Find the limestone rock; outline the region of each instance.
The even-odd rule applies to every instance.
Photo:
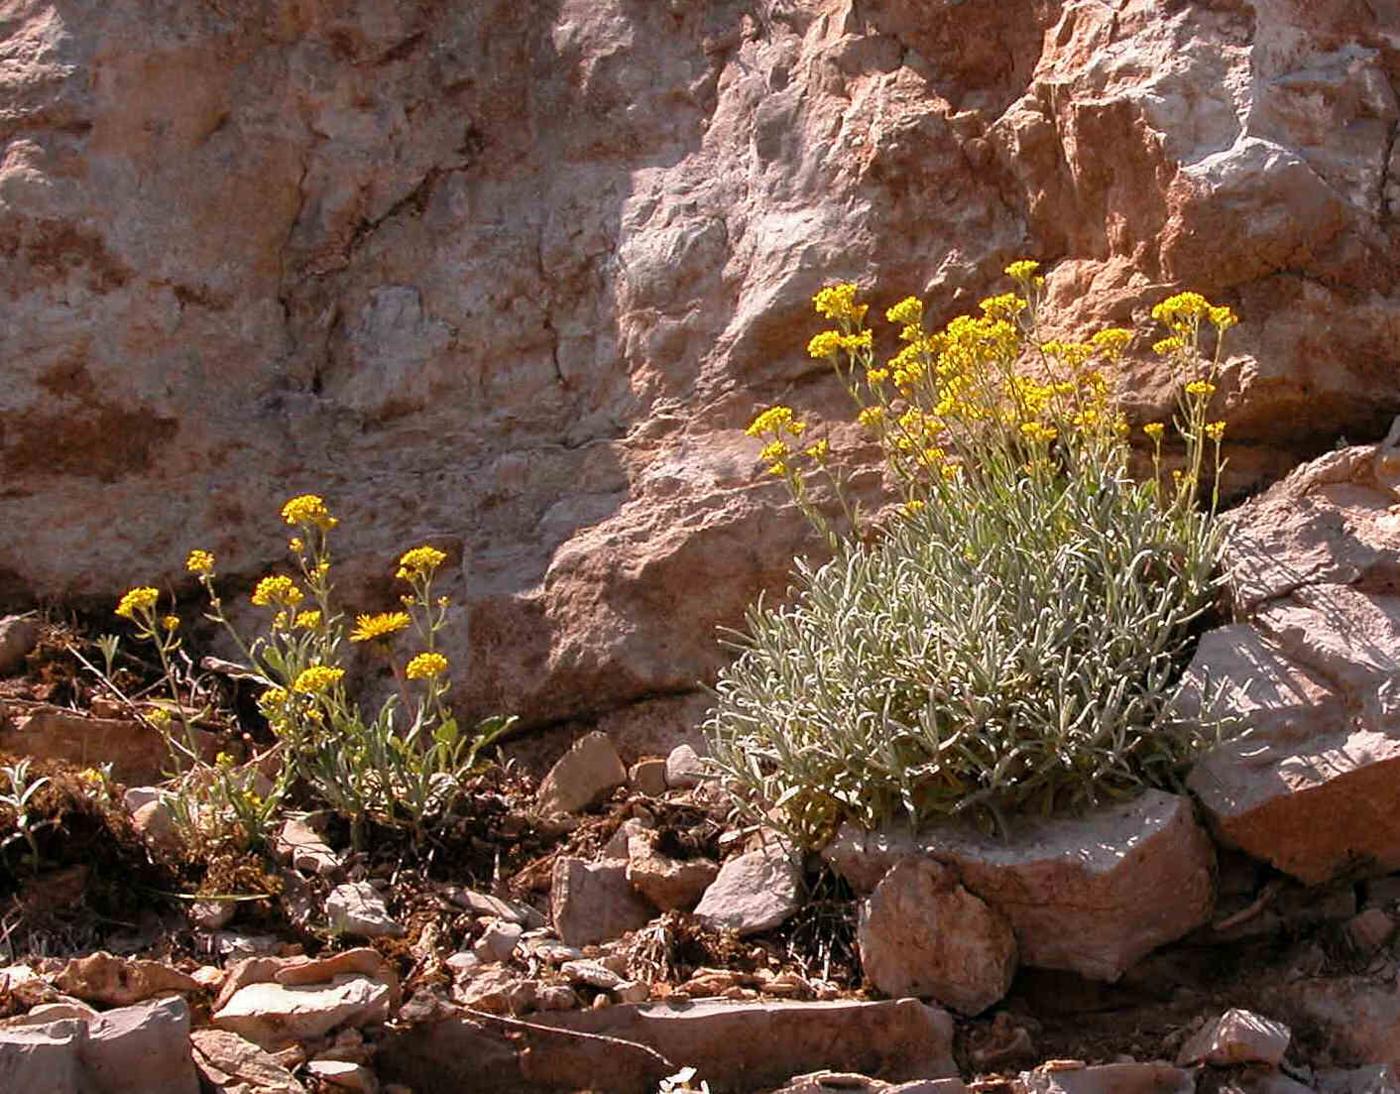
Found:
[[[1006,840],[956,823],[933,824],[916,836],[900,826],[872,834],[847,824],[823,853],[858,892],[869,894],[894,864],[909,858],[927,858],[955,866],[965,888],[1008,919],[1016,938],[1022,965],[1072,971],[1091,978],[1113,980],[1153,949],[1207,922],[1213,906],[1213,848],[1195,819],[1189,800],[1152,789],[1130,801],[1101,807],[1080,817],[1022,818]]]
[[[611,940],[645,925],[654,916],[654,909],[633,890],[626,877],[626,866],[619,862],[589,863],[581,859],[562,856],[556,860],[553,870],[551,893],[551,918],[559,938],[568,946],[584,946]]]
[[[22,1091],[28,1094],[69,1094],[83,1089],[86,1077],[79,1051],[87,1036],[87,1024],[81,1020],[70,1019],[39,1025],[0,1029],[0,1080],[4,1089]]]
[[[500,965],[485,966],[464,980],[454,981],[452,992],[453,1001],[467,1008],[497,1014],[521,1014],[533,1009],[536,1002],[537,984]]]
[[[93,18],[57,20],[52,4],[24,4],[7,24],[7,117],[17,136],[0,166],[8,279],[1,527],[26,530],[0,544],[6,599],[114,601],[129,580],[180,581],[185,550],[207,545],[245,582],[281,556],[274,515],[285,493],[313,480],[340,515],[341,586],[351,600],[378,584],[395,549],[433,534],[453,549],[439,586],[457,602],[442,642],[453,663],[473,666],[454,695],[469,711],[513,710],[542,725],[643,700],[677,706],[724,661],[714,626],[738,623],[757,591],[783,589],[793,552],[812,543],[777,484],[764,481],[742,427],[755,409],[800,376],[827,407],[837,381],[810,376],[800,348],[814,328],[809,297],[829,277],[879,284],[875,312],[911,290],[943,315],[999,289],[1003,265],[1023,253],[1056,257],[1046,285],[1077,334],[1141,313],[1171,288],[1191,286],[1238,307],[1225,403],[1236,483],[1261,481],[1332,436],[1377,436],[1400,401],[1394,369],[1395,101],[1387,14],[1373,5],[1272,4],[1257,18],[1181,6],[1121,13],[1112,5],[881,2],[859,18],[824,2],[668,4],[451,4],[366,0],[356,6],[220,4],[216,20],[200,4],[104,5]],[[1169,409],[1172,378],[1145,348],[1134,347],[1126,387],[1143,419]]]
[[[1186,1042],[1177,1056],[1177,1066],[1188,1067],[1203,1063],[1223,1067],[1245,1064],[1260,1064],[1276,1068],[1281,1064],[1291,1039],[1291,1030],[1284,1024],[1240,1008],[1233,1008],[1209,1022]]]
[[[1124,1062],[1094,1066],[1062,1067],[1043,1066],[1021,1076],[1020,1086],[1029,1094],[1194,1094],[1196,1086],[1192,1072],[1161,1063]]]
[[[630,786],[639,793],[652,797],[658,797],[665,793],[667,786],[667,760],[663,758],[645,758],[630,766],[628,773],[628,781]]]
[[[327,844],[322,834],[309,818],[290,817],[284,821],[276,842],[275,851],[280,860],[303,872],[323,876],[335,875],[343,866],[343,858]]]
[[[0,618],[0,677],[22,672],[25,660],[37,644],[40,636],[40,626],[37,617],[30,615],[8,615]]]
[[[196,1066],[206,1082],[217,1090],[243,1085],[266,1094],[305,1094],[305,1087],[272,1056],[253,1043],[230,1031],[217,1029],[202,1029],[191,1032],[191,1039]]]
[[[626,878],[637,891],[658,908],[664,911],[675,909],[689,910],[719,875],[720,866],[705,858],[678,860],[661,853],[654,847],[654,838],[650,833],[640,832],[629,837]]]
[[[599,962],[591,960],[575,960],[564,963],[559,971],[574,983],[605,990],[613,989],[623,983],[624,978]]]
[[[332,1090],[347,1090],[363,1094],[377,1094],[380,1088],[377,1078],[370,1069],[362,1065],[347,1061],[318,1059],[309,1062],[307,1066],[308,1073]]]
[[[359,974],[336,975],[327,983],[300,985],[259,982],[238,988],[212,1015],[213,1026],[234,1032],[265,1049],[273,1050],[294,1042],[322,1036],[338,1028],[382,1024],[388,1017],[391,991],[384,982]]]
[[[191,977],[158,961],[117,957],[107,952],[98,952],[85,957],[71,959],[53,978],[54,985],[67,994],[86,1001],[106,1006],[122,1007],[145,1001],[159,994],[174,992],[199,992],[201,986]]]
[[[703,763],[693,747],[688,744],[681,744],[671,751],[666,761],[665,776],[667,787],[681,789],[697,786],[704,778],[706,773]]]
[[[621,1039],[653,1048],[668,1060],[703,1061],[704,1076],[718,1089],[760,1089],[819,1067],[879,1074],[891,1080],[957,1076],[951,1053],[953,1022],[946,1012],[909,999],[889,1001],[808,1003],[699,1001],[681,1006],[662,1004],[624,1004],[596,1011],[576,1011],[534,1016],[534,1021]],[[579,1076],[575,1082],[586,1086],[588,1078]]]
[[[125,784],[140,784],[158,781],[170,764],[169,752],[161,732],[133,720],[88,717],[74,711],[44,708],[35,711],[8,728],[0,727],[0,751],[41,759],[60,760],[80,766],[96,766],[111,762],[113,780]],[[196,728],[194,732],[205,758],[212,761],[217,750],[217,740],[210,734]]]
[[[758,933],[780,925],[802,906],[802,876],[800,864],[788,848],[776,842],[730,859],[722,865],[715,880],[705,891],[694,912],[697,917],[715,926],[735,930],[741,935]]]
[[[485,963],[500,962],[509,960],[521,938],[524,929],[518,924],[505,922],[497,920],[489,925],[474,945],[474,955]]]
[[[332,932],[365,938],[392,937],[403,934],[403,927],[390,916],[384,896],[370,882],[351,882],[336,886],[326,898],[326,910]]]
[[[612,790],[626,782],[627,772],[610,738],[605,733],[593,732],[579,739],[555,764],[540,785],[537,801],[540,812],[577,812],[595,804]]]
[[[90,1080],[103,1094],[198,1094],[200,1085],[191,1051],[191,1023],[189,1007],[182,998],[172,997],[108,1011],[91,1020],[88,1025],[88,1035],[79,1052]]]
[[[447,894],[454,904],[469,910],[480,916],[489,916],[520,925],[527,929],[537,928],[544,925],[544,917],[530,905],[471,890],[453,888]]]
[[[965,1015],[977,1015],[1001,999],[1009,989],[1017,965],[1015,936],[1005,918],[961,886],[953,869],[928,860],[912,859],[895,864],[861,907],[857,934],[861,961],[867,979],[884,994],[893,997],[913,996],[932,1000]]]

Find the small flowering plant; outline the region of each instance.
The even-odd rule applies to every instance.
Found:
[[[242,655],[241,671],[261,688],[257,703],[275,737],[275,745],[253,763],[239,767],[223,753],[211,765],[202,761],[192,736],[181,754],[182,783],[198,806],[184,810],[190,827],[240,832],[246,843],[256,843],[289,794],[299,786],[349,819],[357,846],[370,822],[422,831],[449,807],[480,749],[505,732],[514,719],[492,718],[465,735],[446,701],[450,686],[450,663],[436,647],[451,602],[433,593],[434,578],[448,556],[428,544],[408,550],[400,557],[395,577],[406,586],[399,611],[358,614],[351,625],[335,604],[330,534],[339,523],[320,496],[303,494],[285,503],[280,516],[293,532],[288,545],[293,572],[265,575],[254,586],[250,603],[264,613],[262,632],[249,643],[230,620],[216,585],[216,558],[206,549],[191,550],[185,566],[206,590],[209,619],[223,627]],[[350,695],[344,661],[347,644],[364,646],[390,664],[398,689],[371,716]],[[123,596],[116,613],[134,622],[137,637],[154,643],[165,666],[178,644],[173,616],[159,616],[159,590],[138,586]],[[405,661],[395,656],[394,646],[409,639],[415,648]]]
[[[1171,296],[1152,311],[1169,333],[1154,346],[1177,376],[1178,409],[1171,426],[1185,452],[1181,465],[1163,476],[1165,423],[1149,423],[1154,474],[1141,483],[1129,476],[1131,430],[1114,391],[1113,372],[1137,334],[1110,327],[1079,341],[1047,337],[1045,281],[1032,260],[1007,267],[1012,288],[930,332],[921,301],[910,296],[887,310],[898,349],[882,358],[854,284],[827,286],[812,301],[829,326],[809,340],[808,355],[828,362],[853,402],[856,422],[881,455],[894,506],[876,521],[861,512],[830,443],[788,406],[767,407],[747,428],[762,444],[760,458],[832,548],[829,563],[798,561],[793,604],[752,608],[736,661],[721,674],[707,727],[713,758],[745,807],[783,818],[796,838],[818,843],[844,818],[875,826],[902,812],[913,820],[965,813],[1005,828],[1009,812],[1072,808],[1174,780],[1188,758],[1218,738],[1224,724],[1208,713],[1190,721],[1176,718],[1173,697],[1197,620],[1212,606],[1219,583],[1220,538],[1215,525],[1224,423],[1210,417],[1233,313],[1191,292]]]

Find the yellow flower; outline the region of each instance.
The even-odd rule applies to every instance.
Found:
[[[289,526],[315,526],[326,532],[335,527],[339,521],[331,515],[322,498],[316,495],[308,494],[295,497],[286,502],[280,512],[284,520]]]
[[[1227,424],[1223,421],[1214,421],[1205,425],[1204,430],[1208,438],[1215,442],[1220,442],[1223,437],[1225,430]]]
[[[890,323],[902,326],[918,326],[922,323],[923,311],[923,305],[917,297],[908,296],[886,311],[886,318]]]
[[[304,595],[291,578],[283,575],[270,575],[260,579],[251,597],[253,605],[262,607],[273,606],[293,608],[302,601]]]
[[[982,300],[979,306],[988,318],[995,319],[1011,319],[1027,307],[1026,301],[1013,293],[1005,293]]]
[[[414,580],[430,577],[447,558],[446,552],[426,545],[411,549],[401,556],[396,576],[403,580]]]
[[[821,439],[809,445],[805,451],[805,454],[817,463],[825,463],[829,457],[830,447],[828,439]]]
[[[785,430],[795,435],[800,434],[805,427],[801,422],[796,421],[792,409],[783,405],[776,405],[760,412],[746,429],[746,435],[753,437],[775,435]]]
[[[153,609],[159,598],[159,590],[153,587],[136,587],[125,593],[121,598],[115,612],[119,616],[135,621],[138,613],[143,614]]]
[[[1191,329],[1202,318],[1210,314],[1212,306],[1201,294],[1193,292],[1183,292],[1172,296],[1153,307],[1151,315],[1153,319],[1179,332]]]
[[[257,701],[259,708],[266,717],[274,713],[279,712],[286,706],[289,696],[288,692],[280,686],[271,686],[260,695]]]
[[[1120,328],[1108,328],[1095,333],[1090,340],[1095,349],[1111,359],[1117,359],[1125,350],[1134,336],[1132,331]]]
[[[300,629],[313,630],[320,627],[322,619],[322,613],[318,610],[312,609],[297,613],[293,624]]]
[[[858,423],[863,427],[876,431],[886,416],[883,406],[870,406],[861,410],[857,417]]]
[[[837,321],[844,320],[858,322],[864,317],[866,306],[855,304],[855,298],[858,290],[856,285],[847,282],[833,285],[822,289],[812,298],[816,312],[825,318]]]
[[[783,461],[777,461],[767,468],[768,473],[779,476],[784,476],[788,474],[790,470],[790,465]]]
[[[760,460],[766,463],[780,461],[791,452],[790,446],[782,440],[774,440],[767,443],[760,451]]]
[[[190,551],[186,561],[186,568],[188,572],[205,576],[213,573],[215,566],[215,557],[211,552],[200,549]]]
[[[146,720],[159,729],[163,729],[171,723],[172,717],[171,713],[166,709],[162,707],[155,707],[145,711],[145,716]]]
[[[1157,421],[1143,426],[1143,432],[1156,443],[1159,443],[1163,438],[1165,431],[1165,424]]]
[[[1186,343],[1180,336],[1170,336],[1154,343],[1152,348],[1155,353],[1163,356],[1167,356],[1185,349]]]
[[[288,542],[288,547],[291,552],[299,554],[305,549],[305,543],[301,537],[294,537]]]
[[[410,616],[404,612],[388,612],[373,614],[361,614],[357,616],[356,626],[350,635],[351,642],[363,642],[383,639],[407,628],[411,622]]]
[[[825,330],[812,337],[807,346],[809,356],[815,359],[819,359],[836,355],[842,347],[842,336],[840,332],[835,330]]]
[[[871,348],[873,344],[873,332],[867,329],[848,335],[840,336],[840,346],[849,353],[853,353],[858,350]]]
[[[440,653],[432,652],[424,652],[418,654],[408,662],[404,673],[408,679],[431,679],[445,674],[449,667],[448,659]]]
[[[872,386],[876,386],[888,380],[890,374],[888,369],[884,368],[873,368],[867,370],[866,375],[867,382]]]
[[[1228,306],[1210,307],[1209,314],[1210,321],[1222,332],[1232,327],[1238,323],[1238,317]]]
[[[162,625],[166,631],[171,632],[175,631],[180,626],[180,621],[178,617],[173,615],[167,615],[162,618]]]
[[[912,499],[902,504],[902,511],[907,516],[913,516],[926,509],[926,502],[920,499]]]
[[[344,675],[344,669],[330,666],[314,665],[303,670],[292,684],[292,691],[303,694],[323,694],[339,683]]]
[[[1032,443],[1047,443],[1056,439],[1058,432],[1055,427],[1045,425],[1039,422],[1029,421],[1020,423],[1019,430],[1023,436]]]
[[[1208,398],[1214,394],[1217,389],[1215,384],[1207,380],[1195,380],[1186,384],[1185,390],[1188,395]]]
[[[1007,267],[1004,272],[1014,280],[1024,281],[1030,278],[1039,268],[1039,263],[1033,260],[1024,259],[1014,262]]]

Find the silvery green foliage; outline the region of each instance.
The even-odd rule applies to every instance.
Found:
[[[1026,476],[1010,466],[982,473],[975,488],[945,492],[870,546],[847,540],[823,566],[799,563],[789,604],[751,608],[737,659],[721,676],[707,728],[713,758],[742,803],[759,810],[777,809],[794,835],[815,843],[844,817],[872,827],[903,814],[915,820],[967,812],[1003,827],[1012,811],[1073,809],[1148,786],[1171,785],[1189,758],[1218,739],[1220,724],[1209,711],[1190,719],[1173,717],[1172,699],[1199,620],[1216,596],[1220,541],[1210,515],[1158,505],[1154,487],[1132,482],[1120,467],[1083,461],[1068,475]]]

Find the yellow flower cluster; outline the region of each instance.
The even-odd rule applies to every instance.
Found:
[[[885,410],[883,406],[877,405],[864,407],[857,416],[858,424],[867,429],[878,430],[885,419]]]
[[[340,683],[345,673],[344,668],[320,665],[313,665],[301,671],[293,683],[292,690],[297,693],[315,695],[326,693]]]
[[[1090,340],[1094,348],[1111,360],[1118,360],[1134,338],[1134,333],[1130,330],[1119,328],[1108,328],[1095,333]]]
[[[159,589],[152,587],[147,586],[132,588],[122,596],[116,609],[115,614],[133,621],[137,620],[138,616],[146,614],[153,610],[159,598]]]
[[[1057,428],[1037,421],[1026,421],[1019,424],[1019,431],[1031,444],[1046,443],[1056,440],[1058,433]],[[1091,423],[1079,422],[1080,425]]]
[[[794,436],[800,436],[806,427],[804,422],[796,420],[792,408],[782,405],[775,405],[758,414],[746,429],[746,435],[752,437],[777,436],[784,431]]]
[[[844,282],[823,288],[813,298],[813,303],[818,314],[828,319],[839,322],[860,323],[866,314],[867,305],[856,303],[857,286],[852,283]]]
[[[319,496],[311,494],[296,496],[286,502],[281,511],[282,518],[289,526],[312,526],[327,532],[338,524],[338,520],[331,515],[323,499]]]
[[[821,331],[808,342],[808,355],[816,360],[835,356],[841,352],[854,353],[862,349],[870,349],[873,343],[872,331],[865,329],[852,334],[844,334],[835,330]]]
[[[213,573],[215,566],[215,557],[211,552],[200,549],[195,549],[190,552],[186,560],[186,571],[202,576],[207,576]]]
[[[1028,306],[1026,300],[1014,293],[1005,293],[982,300],[979,306],[985,315],[991,319],[1009,320],[1013,319]]]
[[[1158,443],[1163,439],[1165,432],[1165,424],[1160,422],[1154,422],[1143,425],[1143,431],[1154,443]]]
[[[1039,269],[1039,263],[1033,260],[1023,259],[1012,263],[1004,269],[1005,274],[1014,280],[1020,282],[1028,281]]]
[[[295,608],[304,598],[303,592],[290,577],[283,575],[269,575],[259,580],[250,599],[255,606],[266,607],[271,606],[289,608]]]
[[[320,610],[312,609],[299,612],[295,617],[294,624],[298,628],[306,630],[314,630],[320,627],[322,620],[322,614]]]
[[[399,560],[399,567],[396,573],[397,578],[410,581],[423,579],[431,576],[447,557],[446,553],[436,548],[426,545],[411,549],[403,554]]]
[[[1208,380],[1199,379],[1188,382],[1185,386],[1185,390],[1188,395],[1209,398],[1216,392],[1216,385],[1212,382]]]
[[[1219,443],[1222,439],[1225,431],[1226,425],[1224,421],[1214,421],[1206,424],[1204,431],[1207,437],[1214,442]]]
[[[357,616],[356,625],[349,637],[352,642],[366,642],[384,639],[409,627],[411,623],[410,616],[404,612],[387,612],[372,614],[361,614]]]
[[[448,672],[449,664],[447,658],[442,654],[434,652],[424,652],[417,655],[409,661],[405,669],[405,674],[408,679],[432,679],[440,676]]]

